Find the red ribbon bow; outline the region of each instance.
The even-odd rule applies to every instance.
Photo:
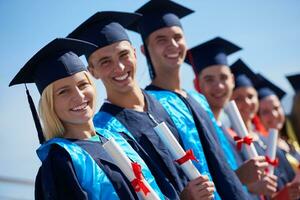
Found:
[[[279,162],[278,158],[277,158],[273,160],[272,160],[267,156],[265,156],[266,161],[271,165],[275,167],[277,167],[279,163]]]
[[[142,190],[143,193],[147,196],[147,195],[150,191],[142,180],[143,180],[141,169],[141,166],[137,163],[133,162],[132,164],[132,168],[135,176],[136,177],[135,179],[131,181],[131,184],[136,192],[138,192]]]
[[[198,161],[195,156],[192,150],[190,149],[188,150],[187,150],[185,155],[181,158],[174,161],[176,162],[180,165],[181,165],[187,161],[190,160],[194,160],[198,162]]]
[[[237,143],[237,149],[240,150],[241,150],[242,146],[243,143],[248,145],[252,145],[251,144],[253,140],[253,138],[248,136],[247,136],[243,138],[242,138],[238,136],[234,136],[234,141],[238,142]]]

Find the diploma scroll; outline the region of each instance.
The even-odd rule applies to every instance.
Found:
[[[117,144],[113,138],[111,138],[105,143],[103,145],[104,148],[111,157],[114,162],[121,170],[131,183],[137,193],[140,199],[141,198],[147,200],[158,200],[160,199],[158,195],[156,193],[151,187],[147,181],[143,178],[140,165],[136,163],[131,162],[119,145]]]
[[[239,137],[240,138],[241,138],[240,144],[244,143],[246,148],[247,153],[250,159],[258,156],[258,154],[253,143],[252,142],[248,143],[248,142],[250,138],[246,127],[243,121],[239,111],[234,101],[235,100],[231,100],[226,106],[225,109],[224,109],[230,119],[233,129],[236,131]]]
[[[278,136],[278,130],[274,129],[269,129],[269,134],[267,147],[266,154],[266,160],[269,164],[268,170],[267,170],[269,174],[273,174],[274,172],[274,166],[275,168],[278,164],[278,160],[276,158],[276,152]]]
[[[184,150],[180,145],[170,130],[164,122],[161,123],[160,123],[155,127],[153,128],[165,145],[166,145],[172,156],[175,161],[180,164],[181,167],[184,172],[188,177],[191,181],[195,179],[201,175],[197,169],[192,162],[191,159],[195,159],[193,155],[192,150],[188,150],[186,153]]]

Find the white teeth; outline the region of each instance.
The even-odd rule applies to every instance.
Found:
[[[179,55],[179,53],[175,53],[177,54],[168,54],[167,57],[170,58],[177,58]]]
[[[71,109],[71,110],[76,111],[84,109],[87,105],[87,103],[85,103],[81,105]]]
[[[115,77],[116,80],[121,81],[126,79],[129,75],[127,72],[125,75],[117,77]]]

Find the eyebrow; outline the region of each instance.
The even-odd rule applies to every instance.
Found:
[[[119,55],[120,55],[124,53],[128,53],[129,51],[129,49],[125,49],[121,51],[120,50]]]
[[[55,93],[59,92],[61,90],[66,89],[70,86],[67,85],[63,85],[65,86],[59,87],[59,88],[55,90]]]
[[[98,59],[97,63],[99,63],[106,60],[109,60],[111,58],[108,56],[104,56],[106,57],[103,57],[99,59]]]
[[[166,38],[168,36],[162,35],[158,35],[154,38],[157,40],[158,39]]]

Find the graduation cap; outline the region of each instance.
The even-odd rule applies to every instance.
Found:
[[[78,40],[73,39],[57,38],[49,43],[35,54],[20,70],[10,83],[9,86],[20,84],[25,84],[27,96],[38,133],[39,137],[40,143],[43,143],[45,139],[43,138],[42,130],[36,110],[32,99],[26,86],[27,83],[35,83],[38,89],[40,94],[42,94],[43,90],[50,84],[57,80],[70,76],[78,72],[86,70],[85,64],[83,64],[78,56],[88,53],[93,52],[97,48],[93,44],[86,42]]]
[[[73,38],[82,40],[87,41],[94,44],[99,48],[101,48],[117,42],[125,40],[130,42],[129,38],[124,28],[128,27],[130,25],[136,21],[141,15],[134,13],[119,12],[109,11],[102,12],[98,12],[93,15],[79,26],[72,32],[66,37]],[[86,57],[88,58],[90,54],[87,54]]]
[[[148,63],[150,75],[152,79],[156,76],[153,68],[148,50],[145,42],[149,35],[153,32],[157,30],[162,28],[167,27],[177,26],[182,28],[181,24],[180,19],[194,12],[194,11],[188,8],[169,0],[151,0],[135,11],[135,13],[139,13],[143,15],[139,20],[127,27],[130,30],[140,33],[144,44],[145,54]]]
[[[294,75],[290,75],[286,76],[286,77],[294,89],[296,93],[297,92],[300,90],[300,74],[296,74]]]
[[[240,59],[237,60],[237,61],[230,66],[231,72],[234,74],[235,78],[235,88],[244,87],[255,87],[255,85],[257,82],[257,77],[255,73]]]
[[[194,47],[188,50],[185,62],[193,67],[195,73],[198,74],[204,69],[213,65],[226,65],[228,66],[227,56],[240,50],[241,50],[241,48],[231,42],[220,37],[217,37],[213,39]]]
[[[264,98],[272,95],[276,95],[280,100],[283,98],[286,93],[280,88],[266,78],[262,75],[258,73],[257,76],[258,82],[257,80],[256,88],[258,92],[258,95],[259,99],[263,99]]]

